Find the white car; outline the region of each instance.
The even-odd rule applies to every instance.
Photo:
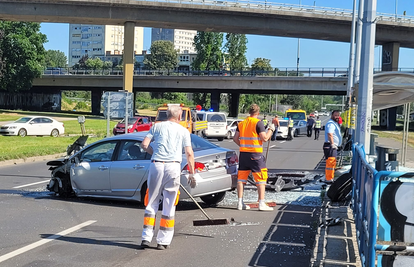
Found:
[[[277,138],[281,138],[286,139],[288,136],[288,120],[279,120],[280,127],[278,127],[278,129]],[[292,139],[295,135],[295,128],[293,127],[292,126],[291,133]]]
[[[22,137],[29,135],[41,136],[48,135],[55,137],[60,136],[58,135],[64,134],[64,124],[53,119],[49,117],[39,116],[29,116],[27,117],[23,117],[14,122],[1,126],[0,131],[0,135],[12,135],[16,136],[18,135]]]
[[[233,138],[235,134],[238,124],[238,123],[242,121],[241,119],[227,119],[227,134],[226,138],[229,139]]]

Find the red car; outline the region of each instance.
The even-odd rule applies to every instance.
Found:
[[[152,123],[148,117],[144,117],[138,116],[140,117],[136,117],[128,118],[128,133],[146,131],[150,130]],[[124,119],[118,123],[114,128],[113,131],[113,135],[124,134],[125,132],[125,119]]]

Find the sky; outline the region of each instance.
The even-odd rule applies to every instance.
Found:
[[[266,58],[271,60],[271,65],[280,69],[287,68],[296,68],[298,53],[298,38],[293,38],[251,35],[247,35],[248,40],[246,57],[249,65],[253,62],[255,58]],[[349,43],[304,39],[300,39],[299,64],[299,68],[347,68],[349,64],[349,57],[350,47]],[[69,34],[69,24],[55,23],[41,23],[41,32],[47,35],[48,42],[44,45],[46,50],[61,50],[68,56]],[[377,12],[402,15],[405,10],[407,15],[414,17],[414,5],[411,0],[377,0]],[[282,0],[278,1],[268,0],[270,2],[302,5],[348,9],[352,12],[353,4],[353,0]],[[399,67],[414,70],[414,49],[400,48]],[[144,50],[149,50],[151,43],[151,28],[144,28]],[[381,61],[381,46],[375,47],[375,59],[374,68],[380,68]]]

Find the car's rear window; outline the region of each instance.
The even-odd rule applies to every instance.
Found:
[[[196,135],[192,134],[191,135],[191,139],[192,147],[194,152],[203,150],[217,148],[218,146]],[[184,149],[183,152],[184,154]]]
[[[208,114],[207,117],[207,121],[210,122],[226,122],[226,118],[224,114]]]

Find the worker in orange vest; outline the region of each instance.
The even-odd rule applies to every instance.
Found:
[[[258,189],[259,209],[261,211],[271,211],[274,209],[266,204],[264,199],[265,193],[265,188],[268,176],[268,171],[263,153],[263,143],[269,140],[275,130],[275,126],[272,124],[268,124],[268,131],[266,132],[264,124],[258,117],[261,108],[256,104],[252,104],[249,109],[250,116],[238,124],[233,140],[240,148],[239,164],[237,188],[238,194],[238,203],[237,210],[244,210],[251,208],[243,203],[243,190],[251,171],[252,173]]]
[[[325,142],[323,146],[324,155],[326,160],[325,175],[325,181],[329,182],[333,182],[335,169],[336,165],[336,160],[338,148],[342,143],[341,129],[338,123],[339,121],[340,115],[338,110],[334,110],[331,115],[331,119],[326,123],[325,128]]]

